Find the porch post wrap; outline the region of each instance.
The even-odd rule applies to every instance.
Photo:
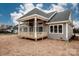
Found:
[[[66,22],[66,40],[68,40],[68,24]]]
[[[27,21],[28,25],[28,36],[30,36],[29,31],[29,27],[30,29],[29,25],[29,21]]]
[[[19,20],[18,29],[18,35],[20,32],[20,22]]]
[[[28,22],[28,34],[29,32],[29,20]]]
[[[37,18],[35,16],[35,20],[34,25],[35,23],[34,27],[35,25],[35,38],[37,38]]]

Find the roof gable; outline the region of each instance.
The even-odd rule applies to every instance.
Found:
[[[69,17],[71,12],[72,11],[68,10],[61,12],[56,13],[58,12],[54,12],[46,13],[41,10],[37,8],[35,8],[33,9],[26,14],[19,18],[20,19],[24,17],[31,16],[32,15],[36,15],[34,14],[42,16],[48,18],[44,20],[51,22],[60,21],[64,21],[69,20]]]
[[[26,14],[21,17],[22,18],[28,16],[35,14],[41,15],[42,16],[48,18],[53,14],[56,12],[46,13],[41,10],[37,8],[35,8],[33,9]]]
[[[69,10],[65,10],[67,11],[60,12],[55,14],[55,16],[51,18],[49,22],[61,21],[65,21],[70,19],[69,18],[71,11]]]

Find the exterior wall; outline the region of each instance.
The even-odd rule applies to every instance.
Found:
[[[62,34],[58,33],[53,34],[55,33],[48,33],[48,38],[52,39],[65,40],[66,40],[66,25],[67,24],[63,23],[63,33]],[[55,25],[56,24],[51,24],[51,25]],[[50,29],[49,28],[49,30],[50,30]],[[50,25],[49,25],[49,26],[50,26]]]
[[[69,23],[68,26],[68,39],[70,39],[72,37],[73,33],[73,28]]]
[[[49,34],[49,25],[45,25],[44,28],[44,32],[48,33],[47,34],[47,38]]]
[[[48,38],[53,39],[64,40],[68,40],[72,37],[73,33],[73,27],[69,24],[67,22],[68,26],[67,30],[66,27],[66,23],[64,23],[63,24],[63,34],[55,33],[50,33],[48,32]],[[55,25],[56,24],[51,24],[51,25]],[[66,38],[66,35],[67,35],[68,38]],[[49,31],[51,29],[47,30]],[[67,32],[68,29],[68,33]],[[50,25],[49,25],[49,26],[50,26]],[[66,34],[66,33],[67,33],[67,34]]]
[[[48,38],[53,39],[63,40],[67,40],[71,38],[73,33],[73,30],[71,25],[69,23],[68,26],[68,38],[66,38],[66,30],[67,32],[66,27],[66,23],[62,23],[63,27],[63,33],[49,33],[49,29],[50,31],[49,26],[51,25],[48,25],[44,24],[43,27],[43,32],[47,32],[48,34]],[[55,24],[50,24],[53,25],[57,25]],[[21,28],[23,29],[23,25]],[[29,26],[24,26],[27,27]],[[23,34],[22,33],[22,35],[23,35]]]
[[[49,31],[48,26],[49,25],[44,25],[43,28],[44,28],[44,32],[48,32]]]

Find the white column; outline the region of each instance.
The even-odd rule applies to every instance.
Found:
[[[28,34],[29,32],[29,20],[28,22]]]
[[[43,30],[42,32],[42,35],[43,35],[44,29],[43,28],[44,28],[42,23],[42,30]],[[43,36],[42,36],[42,40],[43,40]],[[42,22],[43,23],[43,22]]]
[[[68,40],[68,23],[66,23],[66,40]]]
[[[20,22],[19,20],[18,27],[18,35],[20,32]]]
[[[29,31],[29,21],[27,21],[28,23],[28,32],[27,36],[30,36]]]
[[[36,16],[34,22],[35,26],[34,24],[35,30],[35,38],[37,38],[37,20]]]

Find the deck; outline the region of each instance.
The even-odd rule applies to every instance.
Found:
[[[20,31],[19,36],[22,37],[33,39],[41,39],[45,37],[47,37],[47,32],[37,32],[37,37],[35,37],[35,33],[33,32],[21,32]]]

